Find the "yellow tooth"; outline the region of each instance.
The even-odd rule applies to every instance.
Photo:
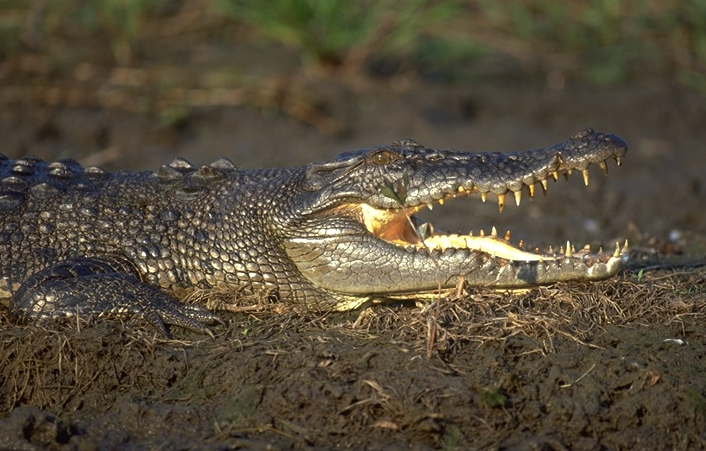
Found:
[[[459,186],[457,191],[460,193],[464,192],[465,190],[466,189],[462,186]]]
[[[511,239],[511,234],[510,230],[508,230],[505,235],[505,240],[508,241]]]
[[[605,161],[601,161],[599,164],[599,166],[603,172],[606,177],[608,174],[608,167]]]
[[[628,241],[626,238],[622,251],[622,253],[626,253],[628,250]]]
[[[481,237],[485,237],[485,233],[483,229],[480,230],[480,235]]]
[[[527,185],[528,193],[530,197],[532,197],[534,196],[535,188],[534,184],[530,184],[532,185]]]
[[[583,249],[583,251],[591,253],[590,252],[591,248],[589,244],[586,244]]]
[[[585,185],[588,186],[589,182],[589,172],[587,168],[582,170],[582,173]]]
[[[555,181],[559,180],[558,179],[558,173],[557,171],[553,171],[549,174],[551,174]]]
[[[481,193],[481,198],[482,202],[486,202],[487,198],[487,193]]]
[[[491,230],[491,236],[493,237],[497,237],[497,231],[495,226],[493,226]]]
[[[546,196],[547,192],[547,180],[542,178],[541,183],[543,191],[543,195]]]
[[[522,192],[520,191],[516,191],[515,193],[514,191],[515,202],[516,200],[516,204],[519,208],[520,204],[522,195]]]
[[[549,248],[548,252],[550,253],[548,254],[554,254],[554,252],[552,247],[550,244]]]
[[[430,202],[429,204],[428,202],[427,207],[429,210],[433,210],[433,206]]]
[[[505,200],[505,194],[499,194],[497,195],[498,199],[498,203],[499,211],[502,212],[504,208]]]
[[[620,255],[620,246],[619,242],[616,242],[616,248],[614,252],[613,257],[618,258]]]
[[[442,205],[444,204],[444,199],[442,198],[438,200],[439,204]]]
[[[572,249],[571,245],[569,241],[567,241],[566,246],[565,257],[571,257],[572,253],[571,251]]]
[[[621,159],[621,157],[617,156],[614,157],[614,158],[618,166],[620,166],[622,162]]]

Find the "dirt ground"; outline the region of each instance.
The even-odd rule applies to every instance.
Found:
[[[508,151],[548,146],[587,126],[622,136],[631,147],[622,167],[611,164],[607,179],[594,167],[588,188],[578,176],[549,186],[549,194],[498,213],[495,203],[472,198],[448,204],[429,215],[437,227],[453,230],[510,229],[515,240],[542,247],[571,242],[607,246],[630,239],[631,266],[613,280],[592,284],[562,284],[515,295],[475,289],[437,304],[374,306],[356,312],[322,315],[310,312],[223,314],[226,325],[215,327],[213,339],[175,329],[173,340],[164,340],[144,324],[107,321],[20,326],[0,306],[0,449],[146,450],[151,449],[496,449],[567,450],[706,449],[706,148],[706,98],[679,86],[654,82],[606,88],[567,85],[554,91],[541,80],[487,83],[462,87],[415,80],[379,79],[361,87],[329,79],[304,87],[301,96],[327,120],[305,120],[288,110],[251,105],[198,107],[176,123],[165,126],[158,116],[90,105],[65,106],[7,101],[0,111],[0,152],[15,157],[28,152],[49,159],[69,157],[110,169],[153,169],[179,155],[201,165],[224,154],[243,167],[293,165],[330,159],[339,151],[385,143],[406,136],[429,146]],[[428,336],[435,323],[438,330],[433,343]]]

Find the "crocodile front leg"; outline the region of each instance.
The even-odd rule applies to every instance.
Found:
[[[37,319],[50,319],[77,315],[81,317],[92,315],[99,316],[132,317],[144,318],[162,333],[166,338],[170,336],[165,324],[175,325],[203,333],[211,333],[203,324],[211,325],[222,322],[217,316],[201,306],[182,304],[156,288],[141,281],[138,272],[131,263],[118,256],[109,256],[98,258],[80,258],[67,260],[41,270],[26,280],[12,298],[10,309],[16,316]]]

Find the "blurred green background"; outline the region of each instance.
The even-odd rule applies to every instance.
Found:
[[[174,65],[157,74],[143,73],[131,81],[129,70],[117,84],[123,89],[139,89],[142,96],[159,95],[163,89],[184,86],[208,89],[246,85],[264,74],[261,67],[228,67],[228,52],[246,42],[280,46],[287,55],[296,55],[287,69],[288,76],[308,79],[329,76],[356,78],[402,75],[453,83],[471,83],[501,77],[544,77],[550,85],[562,86],[565,81],[605,85],[647,79],[672,80],[706,93],[706,3],[702,0],[525,0],[511,1],[479,0],[365,0],[354,2],[343,0],[5,0],[0,3],[0,81],[4,85],[45,85],[64,79],[84,82],[106,78],[110,67],[160,69],[160,65]],[[13,91],[3,97],[35,95]],[[195,61],[199,64],[198,74],[190,70]],[[196,101],[185,97],[184,104]],[[115,82],[121,76],[111,73]]]

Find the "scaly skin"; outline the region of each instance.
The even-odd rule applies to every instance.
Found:
[[[567,249],[558,254],[539,254],[523,251],[498,236],[478,237],[439,234],[413,217],[418,210],[452,197],[495,194],[501,210],[508,194],[519,203],[523,189],[533,196],[536,183],[546,190],[546,179],[580,170],[588,183],[588,164],[599,164],[606,172],[606,159],[621,160],[628,148],[620,138],[587,129],[552,147],[516,153],[475,153],[427,148],[406,140],[386,146],[342,153],[334,161],[295,168],[238,170],[225,158],[199,170],[180,158],[156,172],[106,172],[98,168],[85,168],[69,160],[49,164],[31,157],[17,160],[0,159],[0,298],[10,299],[10,309],[20,317],[40,319],[74,315],[135,315],[144,317],[166,334],[165,322],[201,331],[219,319],[205,308],[181,304],[169,294],[175,289],[235,286],[246,296],[266,289],[281,302],[291,302],[322,310],[355,308],[371,300],[422,297],[439,289],[452,289],[462,277],[469,285],[502,288],[528,287],[568,280],[601,280],[615,275],[626,262],[626,249],[599,255]]]

